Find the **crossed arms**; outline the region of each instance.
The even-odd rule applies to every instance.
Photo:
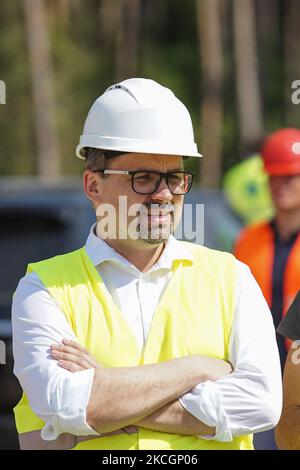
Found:
[[[60,343],[63,337],[77,341],[73,331],[59,308],[40,281],[31,274],[24,277],[14,296],[12,312],[13,340],[15,364],[14,371],[28,397],[33,411],[46,422],[41,434],[43,439],[52,440],[62,433],[66,432],[77,435],[90,435],[94,428],[99,432],[122,427],[132,424],[159,431],[202,436],[213,435],[216,440],[229,441],[236,436],[260,431],[276,426],[281,410],[281,374],[272,318],[265,302],[249,271],[243,267],[237,297],[233,326],[230,338],[229,359],[234,368],[232,373],[227,369],[214,369],[224,364],[212,358],[192,356],[150,366],[108,369],[94,363],[77,366],[72,372],[81,371],[77,375],[57,366],[57,361],[49,356],[49,344]]]
[[[93,367],[95,369],[93,383],[87,410],[87,422],[95,430],[100,433],[110,432],[133,424],[157,431],[190,435],[211,435],[215,434],[215,429],[206,425],[185,410],[177,398],[205,380],[217,380],[229,374],[232,369],[230,364],[222,360],[196,355],[179,358],[157,364],[134,367],[110,368],[103,367],[94,360],[87,350],[73,341],[63,340],[63,344],[52,346],[52,356],[59,361],[60,366],[73,372]]]

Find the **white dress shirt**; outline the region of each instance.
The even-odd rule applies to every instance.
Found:
[[[261,291],[247,266],[237,260],[239,271],[233,325],[230,339],[229,359],[235,371],[222,380],[202,382],[180,398],[181,404],[194,416],[209,426],[217,428],[212,440],[229,441],[236,436],[270,429],[276,425],[280,417],[282,397],[280,364],[271,314]],[[36,274],[32,272],[21,279],[14,295],[12,309],[13,347],[15,364],[14,372],[28,397],[32,410],[45,421],[41,436],[46,440],[52,440],[62,433],[67,432],[77,435],[98,434],[86,423],[86,411],[91,391],[94,369],[72,373],[58,366],[57,361],[51,358],[49,348],[52,343],[60,343],[63,338],[76,339],[73,331],[65,316]],[[172,274],[171,267],[175,259],[191,259],[191,254],[174,237],[170,237],[160,258],[148,272],[143,273],[96,235],[93,226],[86,242],[86,251],[99,273],[142,348],[147,338],[152,318],[159,301]]]

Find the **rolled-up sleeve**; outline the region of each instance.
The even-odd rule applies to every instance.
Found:
[[[264,431],[275,427],[280,418],[282,403],[282,388],[280,363],[273,321],[269,308],[258,285],[247,266],[237,260],[239,269],[233,325],[230,339],[229,360],[233,366],[234,372],[223,379],[213,382],[207,381],[198,385],[188,393],[180,397],[180,401],[187,411],[206,424],[216,428],[216,434],[211,438],[220,441],[230,441],[236,436]]]
[[[98,435],[86,422],[86,411],[93,381],[94,369],[90,369],[72,373],[58,366],[57,361],[50,356],[50,345],[54,343],[61,343],[63,337],[77,341],[74,333],[62,312],[41,281],[35,273],[30,273],[21,279],[14,295],[12,307],[13,344],[14,364],[14,372],[29,400],[31,408],[45,423],[40,436],[45,440],[54,440],[62,433],[71,433],[75,435]]]

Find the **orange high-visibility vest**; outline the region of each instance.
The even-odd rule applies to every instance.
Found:
[[[269,307],[271,307],[272,297],[272,273],[274,260],[275,242],[275,235],[269,223],[261,223],[246,228],[242,232],[237,241],[234,252],[235,256],[241,261],[248,265],[261,288]],[[299,234],[291,251],[288,258],[283,278],[283,309],[282,316],[284,316],[293,300],[300,288],[300,234]]]

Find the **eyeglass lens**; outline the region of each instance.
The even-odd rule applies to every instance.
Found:
[[[141,194],[149,194],[155,192],[159,185],[160,176],[159,173],[151,172],[144,172],[136,172],[133,177],[133,189],[137,192]],[[192,180],[192,175],[187,173],[175,172],[177,173],[170,173],[167,177],[167,183],[170,191],[174,194],[185,194],[190,188]]]

